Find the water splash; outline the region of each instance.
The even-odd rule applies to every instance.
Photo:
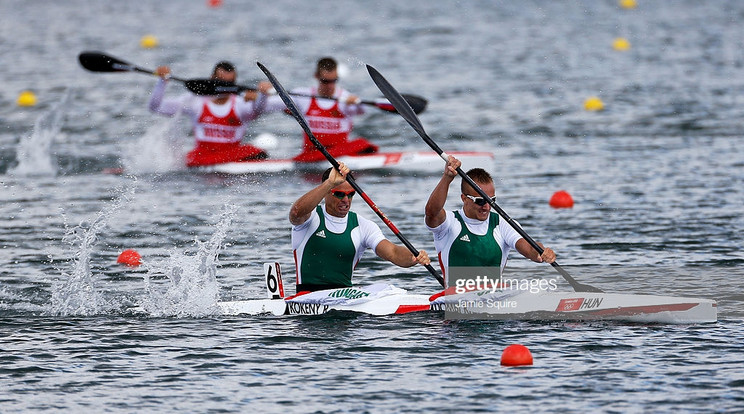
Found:
[[[42,313],[46,311],[47,307],[32,302],[29,296],[33,296],[33,294],[29,294],[23,293],[2,287],[0,290],[0,312],[21,312]]]
[[[125,145],[122,149],[122,163],[126,171],[131,174],[161,173],[180,170],[184,168],[185,148],[183,141],[184,137],[179,127],[179,118],[178,114],[172,118],[151,126],[136,142]]]
[[[63,109],[69,99],[70,94],[69,89],[60,101],[54,105],[50,110],[37,118],[32,133],[29,137],[20,140],[17,150],[18,165],[9,170],[9,174],[17,176],[54,176],[57,172],[57,164],[51,153],[51,147],[56,138],[60,136],[64,118]]]
[[[62,241],[69,243],[73,247],[72,269],[71,273],[63,272],[61,280],[52,284],[51,314],[59,316],[75,315],[80,316],[89,316],[108,312],[115,308],[115,304],[108,302],[101,292],[95,286],[90,264],[91,254],[98,238],[98,234],[106,227],[109,218],[126,204],[131,202],[134,192],[134,185],[113,200],[112,204],[101,211],[91,223],[82,223],[72,229],[68,228]]]
[[[238,207],[234,205],[226,205],[221,214],[214,233],[207,242],[195,241],[198,250],[193,254],[172,250],[168,258],[158,263],[148,264],[144,280],[146,295],[139,308],[150,316],[159,317],[169,316],[182,317],[202,317],[216,314],[218,310],[219,286],[216,276],[219,252],[224,248],[223,243]],[[156,283],[163,280],[164,275],[167,283]]]

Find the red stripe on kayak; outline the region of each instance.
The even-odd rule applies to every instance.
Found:
[[[400,153],[386,153],[385,156],[384,165],[397,164],[399,163],[402,156],[402,153],[398,152]]]
[[[429,297],[429,301],[431,302],[442,296],[446,295],[447,290],[444,290],[440,292],[432,295]]]
[[[580,307],[584,300],[584,298],[572,298],[568,299],[561,299],[556,309],[556,312],[579,311]]]
[[[684,311],[688,310],[700,304],[701,303],[682,303],[678,304],[656,305],[643,306],[623,307],[593,311],[586,312],[593,315],[611,316],[622,315],[633,315],[643,313],[648,313],[646,314],[670,311],[668,312]]]
[[[298,292],[294,295],[282,299],[285,300],[285,301],[293,299],[297,297],[311,293],[313,292],[309,291],[299,291],[301,292]]]
[[[427,311],[430,310],[430,305],[426,304],[427,305],[400,305],[396,311],[395,314],[403,314],[413,312],[423,311]]]

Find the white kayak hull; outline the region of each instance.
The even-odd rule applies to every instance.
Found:
[[[541,320],[589,321],[594,320],[677,324],[700,323],[711,323],[717,321],[717,302],[709,299],[647,295],[602,293],[553,292],[544,291],[536,294],[524,293],[513,295],[500,293],[481,295],[476,301],[471,294],[445,296],[432,305],[432,309],[445,310],[451,315],[480,319]]]
[[[534,292],[519,290],[474,291],[458,294],[453,290],[448,289],[447,294],[427,295],[413,294],[392,285],[379,283],[363,287],[352,287],[326,290],[285,297],[279,263],[264,263],[264,276],[269,299],[218,302],[220,313],[227,316],[268,314],[275,315],[318,315],[334,311],[347,311],[378,315],[388,315],[430,311],[443,312],[446,319],[560,320],[567,321],[590,321],[594,320],[674,324],[712,323],[717,321],[717,302],[709,299],[648,295],[576,292],[558,292],[550,290],[541,290]]]
[[[304,303],[295,299],[292,303],[281,299],[266,299],[222,302],[218,303],[222,315],[317,315],[335,311],[347,311],[378,315],[387,315],[426,311],[445,311],[449,318],[480,319],[586,321],[596,320],[647,323],[679,324],[712,323],[717,321],[717,305],[715,301],[708,299],[626,294],[554,292],[542,294],[523,294],[509,297],[497,296],[489,302],[488,298],[482,298],[481,304],[469,303],[461,315],[456,307],[457,300],[454,295],[431,302],[429,295],[404,294],[388,296],[359,304],[347,305],[326,305],[315,303]]]
[[[408,313],[422,311],[430,311],[429,295],[422,295],[404,294],[402,295],[388,296],[371,301],[352,305],[327,305],[316,303],[306,303],[294,301],[286,301],[282,299],[267,299],[221,302],[218,305],[223,315],[253,315],[270,314],[278,316],[283,315],[318,315],[334,311],[344,311],[364,313],[377,316]]]
[[[432,151],[407,151],[405,152],[384,152],[373,154],[338,156],[335,160],[345,163],[352,171],[373,170],[394,170],[411,172],[434,173],[442,172],[445,164],[438,154]],[[303,171],[318,171],[326,169],[329,165],[328,161],[305,163],[299,163],[289,159],[268,159],[226,163],[193,168],[198,171],[231,174],[271,173],[296,170]],[[494,160],[494,154],[490,152],[461,151],[447,153],[456,157],[462,161],[462,168],[466,170],[474,167],[491,168]]]

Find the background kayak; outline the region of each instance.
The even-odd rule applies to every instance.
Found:
[[[386,173],[392,173],[411,174],[415,173],[424,174],[441,175],[444,169],[444,164],[438,155],[432,151],[403,151],[394,152],[384,151],[373,154],[339,156],[336,161],[345,163],[353,172],[366,171],[374,171]],[[216,164],[211,166],[199,167],[197,171],[231,174],[242,174],[289,171],[295,170],[304,171],[323,171],[330,167],[328,161],[319,162],[297,163],[290,159],[268,159],[261,160]],[[490,168],[494,161],[494,153],[479,151],[460,151],[451,153],[462,161],[464,168]]]

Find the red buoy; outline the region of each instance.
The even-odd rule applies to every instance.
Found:
[[[568,192],[562,190],[554,193],[550,199],[549,205],[554,208],[573,208],[574,202],[571,196]]]
[[[124,264],[131,267],[135,267],[141,265],[141,255],[136,251],[132,249],[127,249],[122,252],[118,257],[117,262],[118,263]]]
[[[208,0],[207,3],[209,7],[216,8],[222,6],[222,0]]]
[[[501,358],[501,365],[508,366],[512,366],[533,365],[533,358],[531,353],[527,347],[519,344],[513,344],[506,347],[503,352]]]

